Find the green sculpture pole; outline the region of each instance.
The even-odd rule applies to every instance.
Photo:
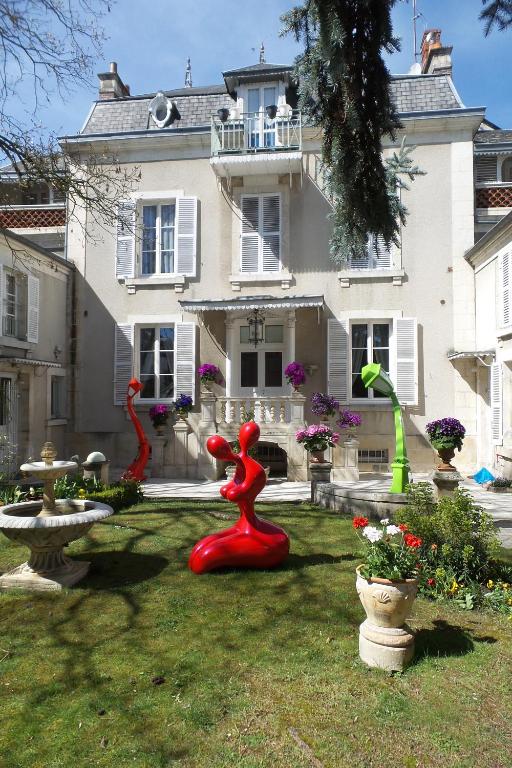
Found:
[[[392,382],[387,373],[382,369],[380,364],[372,363],[363,367],[361,373],[362,379],[366,388],[370,387],[390,398],[392,404],[395,427],[396,453],[391,465],[392,471],[392,483],[390,493],[404,493],[409,481],[409,475],[410,467],[406,450],[405,431],[402,414],[402,410],[397,398]]]

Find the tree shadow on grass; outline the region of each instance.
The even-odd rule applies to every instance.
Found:
[[[134,585],[158,576],[168,564],[169,560],[160,555],[152,555],[125,550],[118,551],[104,551],[85,553],[79,559],[85,558],[91,563],[89,573],[82,583],[83,587],[90,589],[106,589]]]
[[[498,641],[495,637],[476,635],[470,631],[460,626],[451,624],[444,620],[438,619],[433,621],[434,629],[422,629],[417,632],[415,638],[416,654],[414,663],[420,663],[423,659],[457,656],[462,656],[474,651],[475,643],[485,643],[492,644]]]
[[[291,553],[283,564],[278,569],[284,571],[301,569],[321,565],[330,565],[337,564],[343,561],[352,560],[356,559],[354,555],[350,554],[334,555],[323,553],[314,553],[307,555],[302,555]]]

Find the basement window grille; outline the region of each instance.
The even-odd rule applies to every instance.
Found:
[[[389,464],[389,453],[388,449],[370,450],[363,449],[358,451],[358,462],[362,464]]]

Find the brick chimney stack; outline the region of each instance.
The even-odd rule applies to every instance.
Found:
[[[130,95],[130,91],[129,86],[124,84],[117,72],[117,62],[111,62],[109,72],[105,73],[99,73],[98,78],[100,82],[99,89],[99,100],[105,100],[118,99],[126,97]]]
[[[421,45],[421,70],[422,74],[443,74],[452,75],[452,60],[451,55],[453,48],[452,46],[443,46],[441,39],[441,29],[429,29],[424,32]]]

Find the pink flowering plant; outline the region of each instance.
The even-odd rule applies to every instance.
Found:
[[[355,435],[357,427],[359,427],[362,423],[362,418],[360,414],[356,412],[353,412],[347,409],[340,410],[340,417],[336,422],[337,426],[342,430],[347,430],[348,435],[351,436]]]
[[[214,364],[205,363],[198,367],[198,375],[201,383],[213,382],[217,381],[218,376],[221,370]]]
[[[357,570],[365,579],[380,578],[392,580],[400,580],[418,577],[419,559],[419,552],[423,543],[422,539],[411,533],[406,525],[394,525],[387,519],[380,520],[380,526],[370,526],[368,518],[360,516],[353,519],[353,527],[364,545],[366,552],[365,563]]]
[[[149,416],[151,420],[154,427],[165,425],[167,421],[170,414],[170,408],[165,404],[156,404],[151,407],[149,411]]]
[[[316,392],[311,395],[311,410],[315,415],[324,416],[333,416],[339,408],[339,403],[335,398],[322,393]]]
[[[288,364],[284,370],[284,374],[286,378],[288,383],[295,387],[297,387],[305,383],[306,379],[306,376],[304,368],[302,364],[295,361]]]
[[[322,424],[312,425],[304,429],[297,431],[295,437],[297,442],[303,445],[306,451],[311,452],[319,452],[324,451],[329,447],[335,446],[339,440],[339,434],[333,431],[329,426]]]

